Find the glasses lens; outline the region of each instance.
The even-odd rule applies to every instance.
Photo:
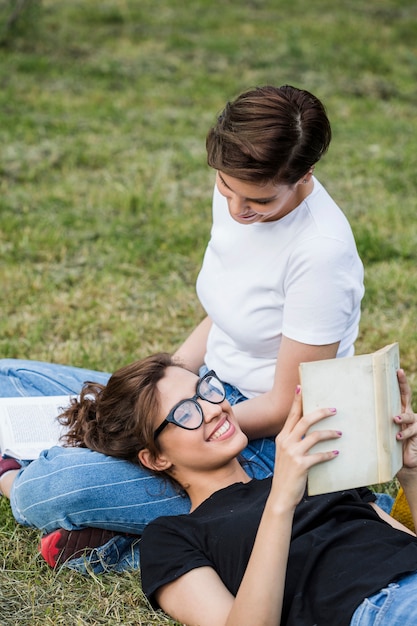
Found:
[[[198,389],[198,393],[203,399],[213,403],[218,403],[222,402],[225,398],[225,389],[222,382],[215,376],[209,375],[201,380]]]
[[[173,418],[177,424],[187,429],[193,429],[197,428],[201,425],[202,421],[202,414],[198,405],[192,400],[185,400],[177,406],[173,414]]]

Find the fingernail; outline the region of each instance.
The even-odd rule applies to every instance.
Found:
[[[336,456],[339,455],[339,450],[333,450],[333,454]]]
[[[336,413],[337,411],[337,409],[335,408],[329,408],[329,409],[332,413]]]
[[[396,415],[396,419],[399,421],[402,421],[402,417],[399,415],[397,417]]]
[[[342,432],[340,431],[336,431],[339,436],[342,436]]]
[[[300,385],[297,385],[296,388],[296,394],[300,394],[301,389]]]
[[[402,432],[398,432],[400,433],[397,433],[397,437],[398,439],[402,439],[403,437],[403,436]]]

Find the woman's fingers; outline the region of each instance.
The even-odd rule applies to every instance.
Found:
[[[289,449],[293,446],[292,454],[303,459],[306,468],[308,469],[316,464],[333,458],[339,454],[339,452],[336,439],[337,441],[343,434],[339,431],[328,429],[319,430],[315,430],[304,435],[297,441],[292,443],[287,440],[286,445]],[[329,442],[328,450],[319,452],[311,451],[317,443],[324,441]]]
[[[336,413],[336,408],[321,408],[315,410],[310,413],[303,416],[297,422],[292,429],[291,433],[295,439],[304,439],[310,432],[310,428],[315,425]],[[328,425],[324,422],[322,425],[323,427],[328,429]],[[312,432],[320,432],[318,429]]]
[[[301,387],[298,385],[295,390],[293,402],[289,412],[288,417],[279,435],[288,436],[291,432],[301,433],[300,436],[307,433],[310,426],[324,418],[336,413],[336,409],[332,408],[328,408],[318,409],[306,415],[302,416],[302,398]]]
[[[394,417],[394,422],[400,426],[400,430],[397,434],[397,439],[403,441],[411,440],[417,436],[417,415],[413,412],[411,404],[412,395],[410,387],[406,376],[404,370],[400,369],[397,372],[397,376],[399,384],[400,390],[402,410],[403,412],[399,415]]]
[[[339,455],[339,449],[333,449],[333,450],[317,453],[312,453],[308,455],[308,461],[309,465],[308,466],[309,468],[321,463],[329,461],[335,458]]]
[[[335,409],[317,409],[317,410],[305,416],[298,421],[291,431],[287,432],[283,429],[276,439],[277,449],[283,451],[293,456],[304,456],[308,454],[312,447],[321,441],[339,439],[342,435],[341,431],[327,428],[324,421],[323,428],[317,429],[310,431],[310,427],[335,413]]]
[[[406,419],[403,414],[402,416],[398,416],[393,419],[397,424],[401,425],[401,430],[397,434],[397,440],[404,440],[412,438],[417,436],[417,426],[416,415],[413,420],[406,421]],[[409,417],[409,415],[406,416]]]
[[[280,433],[287,433],[292,431],[301,418],[302,414],[302,399],[301,388],[298,384],[295,390],[294,397],[288,416],[282,429]]]
[[[306,415],[302,416],[302,397],[300,385],[295,389],[294,399],[287,419],[283,428],[276,438],[277,452],[281,459],[283,454],[305,470],[318,463],[330,460],[338,455],[337,445],[335,448],[325,452],[316,452],[309,454],[314,445],[321,441],[329,441],[339,439],[343,434],[339,431],[326,428],[325,419],[335,414],[336,408],[323,408],[317,409]],[[311,426],[323,421],[323,427],[316,430],[310,431]]]
[[[329,441],[338,439],[343,435],[340,431],[329,429],[321,429],[312,431],[302,438],[300,449],[308,452],[313,446],[322,441]]]
[[[397,377],[400,389],[401,401],[402,406],[402,410],[404,413],[408,412],[412,412],[411,400],[412,398],[411,388],[410,387],[405,373],[403,369],[399,369],[397,372]]]

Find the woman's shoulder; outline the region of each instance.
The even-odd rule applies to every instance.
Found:
[[[319,236],[324,236],[341,239],[349,242],[353,241],[353,235],[351,227],[347,217],[339,205],[321,183],[316,178],[314,181],[315,185],[313,191],[304,201],[305,218],[309,221],[311,228],[311,232]]]

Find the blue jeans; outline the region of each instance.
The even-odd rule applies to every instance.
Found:
[[[364,600],[361,605],[357,608],[350,622],[350,626],[415,626],[417,623],[417,572],[414,572],[389,585],[385,588]]]
[[[37,527],[46,533],[58,528],[77,529],[89,526],[130,533],[140,534],[147,523],[161,515],[174,515],[189,512],[189,498],[174,488],[172,484],[135,464],[108,456],[83,448],[64,448],[56,446],[43,452],[40,457],[22,469],[15,480],[11,495],[11,506],[15,518],[20,524]],[[85,380],[107,383],[109,374],[65,366],[37,362],[6,359],[0,361],[0,396],[37,395],[58,395],[79,392]],[[249,461],[248,471],[256,478],[262,478],[272,474],[274,462],[275,448],[273,439],[259,439],[251,442],[242,454],[245,461]],[[227,385],[227,398],[234,404],[245,399],[236,388]]]
[[[87,369],[29,360],[5,359],[0,359],[0,397],[39,396],[47,396],[73,394],[78,394],[84,382],[89,381],[106,384],[111,374]]]

